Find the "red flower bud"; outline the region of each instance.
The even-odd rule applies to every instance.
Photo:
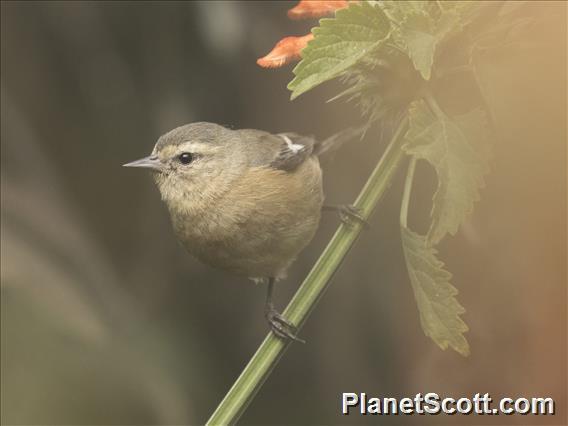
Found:
[[[314,38],[312,33],[299,37],[292,36],[284,38],[278,42],[272,50],[265,56],[257,60],[258,65],[265,68],[279,68],[301,58],[300,54],[301,50],[305,48],[308,42]]]
[[[318,18],[332,14],[337,10],[345,8],[348,6],[348,1],[344,0],[327,1],[309,0],[301,0],[297,5],[288,11],[288,18],[297,20],[301,19]]]

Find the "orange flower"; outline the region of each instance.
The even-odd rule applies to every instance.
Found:
[[[296,37],[292,36],[283,38],[275,46],[267,55],[257,60],[258,65],[264,68],[276,68],[281,67],[301,58],[300,54],[301,50],[305,48],[308,42],[315,37],[311,33],[304,36]]]
[[[347,0],[324,1],[314,0],[301,0],[297,5],[288,11],[288,17],[295,20],[300,19],[317,18],[331,14],[337,10],[345,8],[349,5]]]
[[[288,37],[284,38],[277,43],[270,53],[263,57],[257,60],[257,64],[264,68],[279,68],[301,58],[300,53],[306,46],[308,42],[314,38],[313,34],[309,34],[299,37]],[[296,6],[288,11],[288,17],[292,19],[317,18],[328,15],[340,9],[346,8],[349,4],[349,0],[330,0],[326,1],[312,0],[301,0]],[[358,0],[352,0],[354,3]]]

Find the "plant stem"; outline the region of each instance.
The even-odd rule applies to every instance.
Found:
[[[346,225],[342,223],[283,313],[284,317],[294,323],[299,330],[325,291],[329,282],[360,233],[363,227],[360,222]],[[269,333],[234,384],[208,421],[206,425],[225,425],[234,424],[246,409],[289,345],[289,343]],[[359,195],[355,203],[364,219],[368,219],[391,182],[405,155],[401,147],[403,136],[407,127],[406,117],[401,122],[383,155]]]
[[[408,210],[410,198],[411,190],[414,177],[415,168],[416,164],[416,157],[412,157],[409,164],[406,178],[404,188],[403,196],[401,206],[400,221],[400,225],[405,228],[407,228],[407,222]]]
[[[442,121],[447,118],[446,114],[444,112],[440,107],[433,94],[428,90],[425,93],[424,99],[438,119]]]

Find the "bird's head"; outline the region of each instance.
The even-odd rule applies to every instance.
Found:
[[[242,173],[245,166],[245,160],[239,147],[238,141],[231,130],[217,124],[204,122],[196,122],[179,127],[172,130],[159,138],[151,154],[144,158],[125,164],[124,167],[138,167],[150,169],[154,173],[154,177],[163,198],[169,205],[182,201],[186,204],[194,200],[212,196],[227,189],[232,181]]]

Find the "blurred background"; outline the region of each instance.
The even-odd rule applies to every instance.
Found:
[[[201,424],[208,418],[268,331],[262,314],[266,289],[205,266],[188,256],[174,237],[165,208],[148,173],[120,168],[123,163],[147,155],[160,135],[177,126],[194,121],[211,121],[240,128],[258,128],[274,132],[293,131],[325,137],[359,120],[356,106],[344,102],[323,103],[338,92],[339,85],[332,82],[291,102],[286,87],[292,69],[262,70],[254,62],[284,36],[306,34],[313,22],[290,22],[285,15],[294,2],[208,2],[185,3],[149,2],[1,2],[1,175],[2,189],[1,260],[1,418],[3,424]],[[532,3],[531,8],[547,9],[547,18],[529,35],[534,46],[520,55],[502,55],[486,58],[499,66],[487,68],[501,84],[486,88],[493,100],[496,129],[493,167],[473,216],[456,237],[445,239],[439,248],[464,306],[472,355],[466,359],[451,351],[442,351],[424,336],[403,259],[398,226],[402,174],[397,179],[301,333],[308,343],[291,347],[242,418],[241,424],[566,424],[567,331],[566,304],[566,3]],[[363,392],[375,396],[412,396],[419,391],[457,397],[489,392],[492,397],[553,397],[557,403],[556,416],[369,417],[340,415],[341,392]],[[378,133],[371,132],[364,141],[347,146],[324,164],[326,194],[330,204],[352,202],[384,148]],[[321,229],[277,290],[277,305],[283,309],[339,224],[332,214],[323,218]],[[411,210],[427,215],[436,176],[423,166]]]

